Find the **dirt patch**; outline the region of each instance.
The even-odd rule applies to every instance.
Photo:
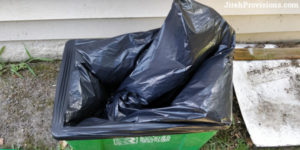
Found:
[[[275,43],[278,47],[283,48],[287,48],[300,47],[300,42],[289,42],[291,43],[287,42],[278,42],[280,43]]]
[[[256,111],[257,114],[261,114],[257,119],[259,123],[260,126],[262,126],[270,128],[274,128],[274,130],[279,130],[283,127],[289,126],[295,128],[299,127],[300,125],[300,121],[298,117],[297,119],[297,114],[299,114],[300,112],[300,110],[296,109],[299,107],[295,106],[286,104],[280,104],[280,105],[272,103],[272,102],[265,101],[261,101],[259,105],[257,106],[259,106]],[[269,120],[269,118],[272,118],[272,120]],[[273,125],[276,124],[276,126]]]
[[[258,48],[264,48],[266,44],[271,44],[275,45],[279,48],[291,48],[300,47],[300,42],[272,42],[256,43],[248,43],[243,42],[239,43],[236,44],[253,44],[250,46],[244,47],[247,48],[251,48],[249,47]]]
[[[260,70],[258,69],[254,69],[247,72],[248,76],[254,75],[257,74],[261,74],[272,71],[278,69],[287,68],[285,67],[293,66],[298,62],[295,60],[297,62],[291,61],[291,64],[285,62],[281,63],[280,64],[280,65],[274,67],[270,67],[266,65],[263,65],[261,69]]]
[[[291,60],[291,65],[295,67],[300,67],[300,64],[298,60]]]
[[[57,142],[52,138],[51,131],[51,126],[53,106],[56,86],[56,80],[59,69],[60,62],[56,62],[32,64],[32,67],[38,76],[36,77],[32,76],[32,74],[27,71],[22,71],[21,73],[24,77],[23,79],[15,77],[8,73],[0,77],[0,116],[0,137],[5,139],[5,144],[3,147],[7,148],[12,147],[26,149],[55,149]]]
[[[294,92],[294,94],[300,102],[300,74],[295,74],[294,76],[290,77],[289,81],[292,86],[293,87],[289,88],[289,92]]]

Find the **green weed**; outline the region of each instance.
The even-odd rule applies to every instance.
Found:
[[[249,150],[249,147],[246,142],[242,139],[238,139],[237,146],[235,150]]]
[[[20,78],[24,78],[23,77],[19,72],[22,70],[27,70],[34,76],[36,76],[36,74],[32,68],[30,67],[30,63],[34,62],[43,61],[53,61],[52,59],[37,57],[32,57],[32,56],[29,51],[25,46],[25,51],[28,57],[28,59],[22,62],[18,63],[10,63],[12,64],[5,63],[0,57],[0,75],[5,74],[3,73],[9,72],[13,75],[15,75]],[[6,47],[4,45],[0,50],[0,56],[4,51]]]

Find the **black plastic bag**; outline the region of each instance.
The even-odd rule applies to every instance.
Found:
[[[108,39],[71,40],[66,45],[59,77],[55,105],[52,131],[55,138],[60,139],[70,139],[103,138],[119,136],[134,136],[197,132],[205,130],[213,130],[229,126],[231,122],[232,84],[232,54],[235,44],[234,31],[220,15],[212,9],[192,0],[174,0],[171,10],[165,22],[161,28],[146,32],[132,33]]]
[[[71,124],[77,123],[83,119],[92,116],[98,111],[101,117],[105,117],[105,107],[107,100],[107,96],[115,90],[122,81],[133,69],[137,60],[139,55],[149,46],[157,32],[157,30],[153,30],[145,33],[133,33],[116,37],[112,39],[79,40],[70,41],[74,50],[71,68],[71,75],[69,79],[69,102],[65,116],[65,122]]]

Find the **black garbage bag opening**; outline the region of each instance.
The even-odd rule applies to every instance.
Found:
[[[130,136],[187,133],[219,129],[230,126],[231,120],[232,90],[232,54],[235,44],[235,36],[234,31],[222,17],[214,10],[192,0],[174,0],[171,10],[161,28],[143,32],[131,33],[106,39],[71,40],[66,44],[57,86],[52,127],[53,136],[58,139],[81,139],[104,138],[119,136]]]

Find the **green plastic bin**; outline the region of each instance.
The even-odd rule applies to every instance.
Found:
[[[87,140],[80,140],[68,141],[69,145],[75,150],[150,150],[148,149],[155,150],[157,149],[162,150],[198,150],[211,138],[215,135],[217,131],[213,131],[211,132],[194,133],[188,134],[165,135],[159,136],[155,136],[135,137],[117,138],[109,139]]]

